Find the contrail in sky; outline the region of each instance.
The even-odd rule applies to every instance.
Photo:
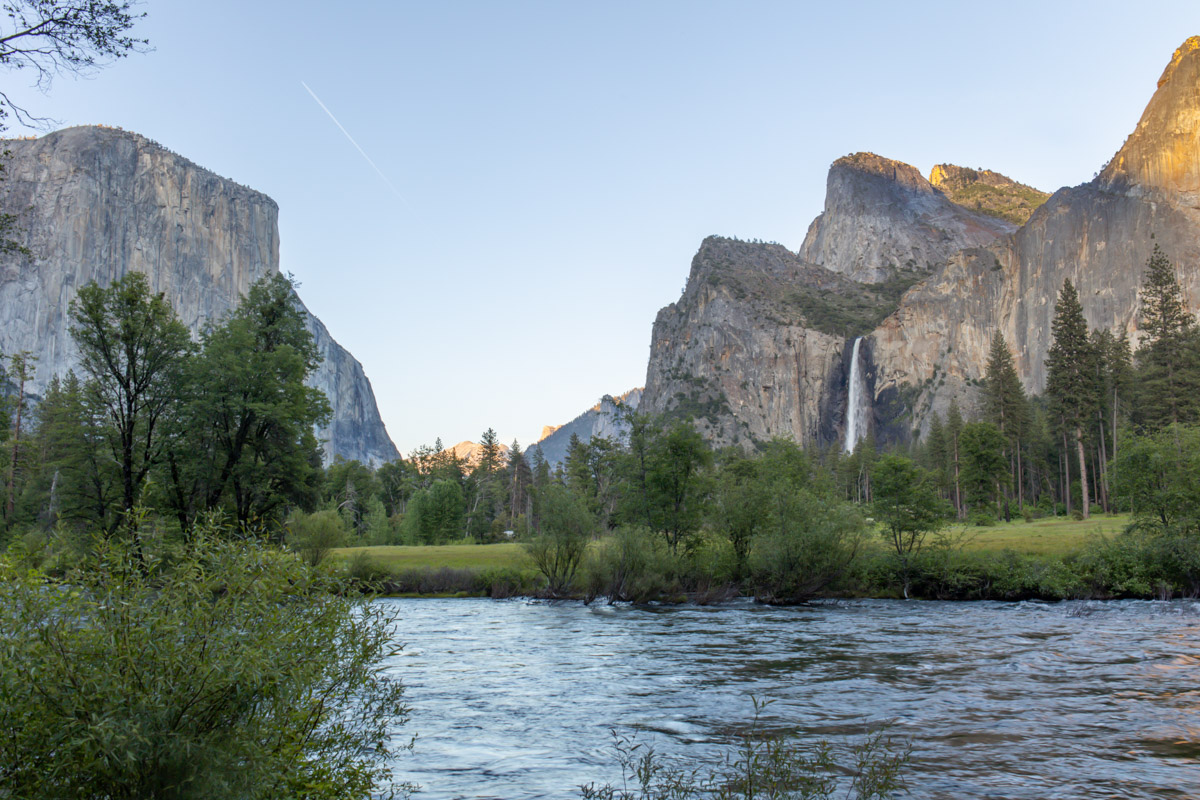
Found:
[[[407,205],[407,201],[392,182],[367,154],[309,86],[301,79],[301,85],[312,97],[370,165],[389,186],[399,199]]]

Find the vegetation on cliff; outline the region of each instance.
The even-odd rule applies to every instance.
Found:
[[[945,164],[933,167],[929,180],[931,184],[946,195],[952,202],[975,211],[1020,225],[1028,221],[1033,212],[1049,198],[1049,194],[1019,183],[991,170],[978,170]]]

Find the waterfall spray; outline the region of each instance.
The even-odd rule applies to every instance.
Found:
[[[861,346],[863,337],[857,337],[853,344],[848,387],[848,398],[846,416],[844,451],[848,453],[852,452],[859,441],[866,436],[869,423],[870,407],[870,398],[866,383],[865,371],[860,355]]]

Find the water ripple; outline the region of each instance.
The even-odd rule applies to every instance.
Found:
[[[416,748],[396,758],[397,777],[422,784],[420,797],[527,800],[572,797],[580,783],[616,780],[610,730],[635,737],[660,751],[687,758],[716,760],[753,714],[749,696],[773,699],[762,720],[767,726],[837,743],[854,742],[866,727],[886,722],[916,745],[910,780],[913,798],[955,798],[1200,798],[1200,605],[1194,602],[964,603],[847,601],[797,608],[772,608],[740,603],[719,607],[637,607],[456,599],[452,600],[381,600],[399,614],[396,636],[405,649],[388,665],[405,682],[412,716],[395,741],[418,735]]]

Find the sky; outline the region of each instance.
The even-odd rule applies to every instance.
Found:
[[[22,74],[6,74],[6,92],[58,126],[102,123],[140,132],[212,171],[270,195],[280,206],[281,268],[298,278],[303,301],[365,368],[390,435],[404,454],[439,437],[448,445],[494,427],[503,441],[536,442],[544,425],[566,423],[602,397],[643,385],[655,313],[678,298],[702,238],[712,234],[776,241],[795,251],[823,204],[827,168],[837,157],[864,150],[912,164],[926,174],[938,162],[991,169],[1047,191],[1090,180],[1133,129],[1175,47],[1200,30],[1200,2],[1094,2],[676,2],[362,2],[344,5],[288,0],[147,0],[137,32],[155,49],[121,60],[85,80],[59,79],[45,96],[25,86]]]

